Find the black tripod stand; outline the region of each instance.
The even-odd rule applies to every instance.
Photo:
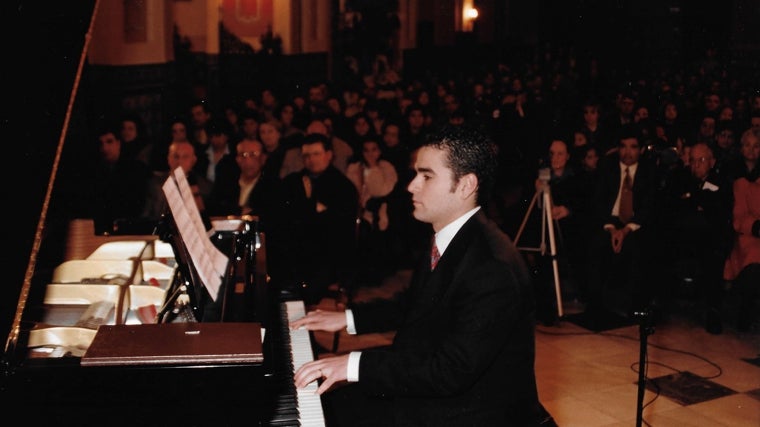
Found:
[[[536,192],[532,199],[516,235],[514,240],[515,244],[519,250],[540,252],[542,256],[546,254],[546,241],[548,236],[549,247],[551,258],[558,316],[559,318],[563,318],[563,313],[556,242],[555,237],[555,224],[558,229],[559,226],[553,218],[551,213],[552,201],[551,193],[549,184],[550,174],[550,169],[541,169],[539,172],[539,178],[542,183],[542,188]],[[526,225],[535,206],[540,201],[541,205],[541,234],[539,247],[520,247],[519,242]]]

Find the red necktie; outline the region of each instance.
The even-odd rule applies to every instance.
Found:
[[[627,224],[631,219],[633,215],[633,206],[632,183],[628,168],[625,169],[625,174],[621,191],[620,201],[618,217],[623,224]]]
[[[431,271],[435,269],[439,260],[441,255],[440,254],[436,244],[434,240],[433,243],[431,251]]]

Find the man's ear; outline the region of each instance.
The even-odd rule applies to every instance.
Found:
[[[460,193],[464,199],[477,194],[478,186],[478,179],[474,173],[469,173],[460,178],[459,185],[459,189]]]

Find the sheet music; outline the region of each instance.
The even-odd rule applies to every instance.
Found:
[[[200,235],[206,234],[205,226],[202,219],[194,199],[190,185],[181,167],[177,167],[173,173],[182,197],[182,201],[188,209],[192,219],[193,224],[197,229]],[[206,251],[210,254],[214,268],[218,275],[224,276],[228,262],[228,258],[224,253],[214,246],[210,239],[203,239],[205,245]]]
[[[205,233],[200,233],[197,227],[193,224],[191,210],[197,208],[193,200],[190,209],[188,209],[173,178],[170,176],[163,185],[163,190],[175,222],[194,265],[203,283],[214,301],[216,301],[218,293],[222,280],[222,275],[216,272],[211,255],[206,249],[205,241],[209,240]]]

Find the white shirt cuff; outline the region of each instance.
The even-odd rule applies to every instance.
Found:
[[[347,382],[359,382],[359,364],[361,353],[362,352],[354,351],[349,353],[349,356],[347,368]]]
[[[347,333],[351,335],[355,335],[357,334],[354,322],[354,318],[353,315],[352,310],[348,309],[345,310],[346,320],[346,327]]]

